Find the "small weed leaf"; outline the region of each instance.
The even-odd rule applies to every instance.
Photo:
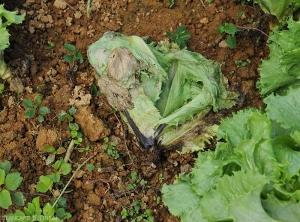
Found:
[[[34,104],[34,108],[38,107],[41,103],[42,101],[43,95],[39,94],[38,94],[35,100]]]
[[[131,172],[131,179],[132,181],[136,181],[137,179],[137,173],[135,172]]]
[[[59,168],[62,162],[62,160],[59,160],[55,162],[54,166],[54,170],[57,171]]]
[[[30,109],[25,113],[25,117],[29,118],[33,118],[35,114],[35,113],[34,109]]]
[[[10,170],[11,168],[11,163],[8,161],[4,161],[6,162],[0,162],[0,169],[3,169],[5,171],[5,175],[6,173],[7,175]]]
[[[77,135],[77,131],[71,131],[70,134],[72,138],[75,138]]]
[[[67,113],[65,112],[67,111],[62,110],[60,114],[59,113],[57,117],[59,121],[64,121]]]
[[[69,127],[71,131],[75,131],[79,130],[79,127],[77,123],[69,123]]]
[[[5,187],[9,190],[14,191],[18,188],[21,183],[23,179],[23,177],[19,176],[22,174],[18,172],[15,172],[7,174],[6,178],[5,179]]]
[[[69,114],[72,115],[74,115],[76,113],[77,109],[75,107],[71,107],[69,110]]]
[[[58,183],[60,180],[60,173],[58,172],[54,172],[56,173],[53,173],[47,176],[55,183]]]
[[[32,109],[34,108],[33,105],[32,101],[28,99],[24,99],[23,104],[23,106],[27,108]]]
[[[237,32],[239,31],[234,24],[230,23],[225,23],[224,26],[219,26],[218,29],[219,34],[221,34],[225,32],[225,33],[233,35]]]
[[[179,35],[181,40],[184,41],[188,40],[190,38],[190,34],[186,32],[186,27],[184,26],[180,26],[176,31],[177,35]],[[179,32],[179,28],[181,28],[180,30]]]
[[[67,205],[67,199],[63,197],[61,197],[58,201],[57,203],[59,207],[63,207],[64,209]]]
[[[5,87],[4,84],[0,84],[0,94],[2,94],[4,90]]]
[[[166,32],[167,34],[171,39],[172,40],[176,43],[177,43],[180,48],[183,49],[186,45],[186,39],[187,41],[190,37],[190,34],[186,31],[186,27],[184,26],[179,26],[177,29],[175,34],[174,34],[171,32]]]
[[[45,119],[44,120],[44,116],[40,115],[39,115],[37,119],[38,119],[38,122],[42,123]]]
[[[42,115],[45,115],[50,113],[51,112],[49,108],[47,107],[42,107],[39,109],[39,113]]]
[[[69,63],[74,62],[75,59],[73,55],[67,54],[63,56],[64,61],[69,62]]]
[[[2,169],[0,169],[0,186],[4,184],[5,176],[5,171]]]
[[[64,147],[60,147],[56,150],[56,154],[62,154],[66,152],[66,149]]]
[[[230,35],[229,35],[225,41],[227,44],[231,49],[236,48],[236,38],[234,36]]]
[[[50,203],[46,203],[46,204],[43,209],[43,215],[46,216],[54,216],[55,212],[54,206],[53,208]]]
[[[33,207],[34,211],[37,215],[41,215],[42,211],[41,206],[40,208],[40,204],[39,197],[37,197],[33,199],[32,202]]]
[[[55,149],[53,146],[49,145],[45,145],[43,148],[44,151],[48,153],[52,153],[56,150]]]
[[[62,174],[65,175],[69,174],[70,173],[72,169],[71,164],[63,162],[60,167],[61,171]]]
[[[79,60],[80,64],[83,63],[84,59],[81,53],[79,52],[81,51],[77,51],[74,56],[76,60]]]
[[[94,84],[92,86],[91,84],[90,91],[90,92],[92,96],[96,96],[101,95],[101,93],[98,87]]]
[[[0,193],[0,207],[5,208],[3,209],[8,209],[9,206],[13,204],[12,203],[11,197],[9,191],[8,191],[5,189],[3,189]]]
[[[24,196],[22,192],[14,192],[12,193],[11,194],[12,202],[15,204],[19,206],[24,206],[25,202],[24,200],[25,200]]]
[[[65,49],[70,52],[75,52],[76,51],[76,47],[75,46],[71,44],[65,43],[64,46]]]
[[[87,170],[92,171],[96,168],[95,167],[93,164],[87,164],[86,167]]]
[[[44,177],[43,175],[39,177],[40,181],[41,182],[37,184],[36,189],[38,191],[42,193],[48,192],[47,191],[52,189],[53,182],[49,177],[45,176]]]

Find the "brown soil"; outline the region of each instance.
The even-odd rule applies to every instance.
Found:
[[[147,151],[139,147],[136,138],[129,134],[127,128],[120,120],[118,113],[114,113],[103,95],[91,97],[90,86],[95,83],[94,72],[86,57],[87,46],[99,39],[106,31],[117,31],[128,35],[149,36],[154,42],[167,38],[166,31],[176,30],[179,24],[186,25],[191,38],[187,43],[188,49],[200,53],[208,58],[223,64],[222,71],[229,81],[230,89],[240,94],[237,106],[228,113],[250,106],[259,107],[263,104],[255,85],[258,78],[257,70],[261,59],[267,55],[266,38],[259,32],[249,29],[245,29],[237,35],[237,49],[231,49],[224,46],[225,35],[217,34],[217,27],[227,22],[231,22],[239,26],[257,28],[268,31],[262,20],[262,13],[257,7],[240,5],[231,0],[215,0],[210,4],[202,5],[201,0],[175,1],[175,6],[170,9],[167,5],[168,0],[159,1],[149,0],[93,0],[89,18],[86,13],[86,0],[66,0],[68,4],[61,0],[50,1],[46,0],[37,1],[33,0],[2,0],[9,9],[26,13],[26,20],[20,25],[15,25],[10,29],[11,37],[11,47],[6,52],[6,59],[15,69],[14,83],[6,83],[6,90],[0,97],[0,161],[9,160],[14,171],[19,171],[24,178],[20,190],[25,193],[27,201],[31,201],[36,195],[32,187],[38,183],[39,176],[51,173],[53,165],[46,166],[45,161],[47,155],[42,148],[46,143],[57,147],[61,144],[67,147],[70,136],[67,130],[67,121],[62,123],[54,116],[62,110],[67,110],[72,106],[77,107],[76,121],[80,126],[85,139],[82,146],[91,145],[91,150],[81,153],[75,150],[70,154],[74,169],[87,158],[93,156],[89,163],[102,167],[89,172],[85,166],[71,183],[64,195],[68,205],[67,209],[73,216],[70,221],[121,221],[121,211],[123,207],[129,208],[134,201],[143,201],[141,213],[146,209],[151,209],[156,221],[179,221],[179,219],[171,215],[161,201],[160,189],[164,183],[172,183],[178,173],[189,171],[197,154],[180,155],[175,151],[164,152],[159,162],[152,162]],[[38,93],[43,94],[42,105],[49,107],[52,111],[43,123],[38,123],[37,118],[29,119],[25,117],[26,110],[22,104],[24,99],[34,99]],[[85,59],[75,72],[71,71],[72,65],[61,59],[65,53],[64,43],[74,44],[83,55]],[[120,157],[116,159],[110,158],[102,148],[103,140],[106,136],[118,143],[117,147]],[[139,178],[147,182],[146,186],[139,184],[132,190],[128,189],[131,172],[137,172]],[[238,60],[249,61],[245,67],[239,67],[234,63]],[[11,207],[8,211],[0,210],[1,216],[20,208]],[[46,192],[46,196],[40,196],[44,203],[53,195]],[[62,177],[63,184],[67,183],[71,175]],[[47,49],[49,40],[56,45],[51,49]],[[245,12],[241,19],[237,16],[240,11]],[[22,93],[16,93],[16,87]],[[61,190],[61,186],[54,188]]]

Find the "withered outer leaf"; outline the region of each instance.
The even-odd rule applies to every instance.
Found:
[[[133,55],[131,54],[129,50],[125,48],[120,47],[113,50],[108,59],[108,65],[107,70],[108,76],[115,80],[118,85],[121,86],[128,88],[131,88],[135,82],[135,77],[134,73],[136,73],[139,69],[139,65],[137,61]]]
[[[105,94],[110,105],[117,110],[120,111],[127,109],[132,109],[134,106],[132,102],[131,103],[131,98],[128,89],[121,87],[114,83],[116,82],[111,81],[111,79],[106,76],[102,76],[101,79],[98,76],[98,85],[103,93]]]

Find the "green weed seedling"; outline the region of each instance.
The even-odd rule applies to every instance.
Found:
[[[94,84],[92,85],[91,85],[90,89],[90,93],[92,96],[96,96],[101,95],[101,93],[98,86]]]
[[[24,207],[24,212],[17,210],[14,213],[6,215],[5,217],[8,222],[15,222],[20,221],[20,218],[24,219],[24,221],[28,221],[29,222],[33,221],[54,222],[63,222],[63,221],[71,218],[72,216],[71,214],[65,211],[66,205],[66,199],[62,197],[60,199],[56,205],[54,207],[52,203],[47,202],[42,208],[39,197],[35,197],[32,201],[27,204],[27,207]]]
[[[246,65],[251,63],[252,62],[248,59],[246,60],[236,60],[235,63],[237,67],[245,67]]]
[[[57,116],[60,121],[63,121],[67,119],[69,122],[67,129],[70,133],[71,137],[74,141],[76,145],[81,144],[82,142],[82,134],[79,130],[79,126],[78,124],[74,122],[74,118],[73,116],[76,112],[77,111],[75,107],[71,107],[68,111],[68,114],[66,111],[62,110],[60,114]]]
[[[86,168],[88,171],[93,171],[95,169],[95,165],[93,164],[88,164],[87,163]]]
[[[128,185],[128,190],[130,190],[130,191],[135,189],[136,187],[140,185],[141,186],[145,186],[147,183],[148,182],[138,177],[137,172],[133,171],[135,172],[131,172],[130,177],[130,181]]]
[[[240,31],[234,24],[230,23],[225,23],[224,26],[219,26],[218,29],[218,33],[221,34],[225,33],[228,34],[226,41],[227,44],[231,49],[236,48],[236,39],[235,34],[239,31]]]
[[[79,130],[79,125],[76,123],[69,123],[68,128],[67,126],[68,131],[70,131],[71,138],[75,141],[75,145],[76,143],[77,145],[82,143],[82,136],[83,136],[81,132]]]
[[[62,110],[60,114],[57,116],[60,121],[65,121],[63,120],[68,119],[69,122],[72,122],[74,120],[73,116],[76,112],[77,111],[75,107],[71,107],[68,111],[68,114],[66,111]]]
[[[47,48],[48,50],[52,50],[55,46],[55,43],[49,40],[47,41],[48,47]]]
[[[0,86],[0,94],[3,94],[5,88],[4,84],[1,83]]]
[[[36,100],[32,101],[28,99],[24,99],[23,104],[24,107],[28,109],[25,114],[25,117],[29,118],[33,118],[34,117],[36,112],[38,113],[38,120],[39,122],[43,122],[45,119],[44,117],[45,115],[50,113],[51,112],[49,108],[45,106],[39,108],[38,111],[36,111],[37,109],[40,105],[42,101],[43,96],[40,94],[38,94],[35,99]]]
[[[74,45],[66,43],[65,45],[64,43],[64,47],[68,52],[68,54],[65,54],[63,57],[64,61],[68,62],[69,63],[75,63],[79,61],[80,64],[83,63],[84,60],[82,55],[80,51],[76,50],[76,47]]]
[[[22,175],[18,172],[10,172],[11,168],[11,165],[9,161],[4,161],[6,162],[0,162],[0,207],[6,209],[8,209],[13,203],[19,206],[24,206],[24,197],[22,192],[16,192],[17,189],[20,185],[23,179],[20,175]]]
[[[167,2],[167,4],[169,8],[173,8],[175,4],[175,0],[171,0]]]
[[[186,27],[184,26],[179,26],[176,31],[175,33],[170,32],[166,32],[168,36],[169,36],[171,40],[178,44],[178,47],[179,45],[180,49],[183,49],[185,46],[186,48],[186,41],[191,37],[189,33],[186,31]]]
[[[58,155],[66,152],[66,149],[64,147],[60,147],[57,149],[56,150],[53,146],[49,145],[45,145],[43,148],[43,149],[46,153],[50,153],[49,154],[46,160],[46,165],[48,165],[55,161],[55,157],[58,153]]]
[[[39,178],[39,182],[36,186],[36,189],[38,192],[45,193],[48,191],[52,191],[53,184],[56,183],[61,184],[61,183],[60,179],[61,175],[67,175],[71,172],[72,168],[71,164],[66,162],[62,159],[58,160],[57,160],[54,165],[54,172],[51,174],[44,176],[46,175],[41,175]]]
[[[241,19],[243,17],[244,13],[243,11],[240,11],[237,16],[238,19]]]
[[[152,214],[152,210],[148,209],[145,210],[144,213],[142,213],[140,212],[142,204],[142,202],[140,201],[135,201],[131,206],[131,208],[130,209],[126,209],[124,206],[121,212],[121,216],[123,220],[128,221],[129,221],[129,218],[131,218],[131,222],[141,221],[148,222],[154,222],[154,218]]]
[[[108,137],[105,137],[104,140],[104,144],[102,145],[102,149],[106,151],[108,155],[114,159],[118,159],[119,158],[119,154],[115,149],[115,148],[117,144],[116,142],[110,142]]]

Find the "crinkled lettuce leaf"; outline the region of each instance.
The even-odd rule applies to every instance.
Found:
[[[272,193],[268,194],[267,198],[262,200],[262,204],[267,213],[273,218],[279,221],[286,222],[298,222],[300,217],[300,206],[299,202],[294,199],[288,200],[290,201],[282,200],[278,199],[274,194],[275,193]]]
[[[210,221],[274,221],[265,211],[262,206],[261,202],[260,195],[263,189],[267,182],[267,178],[254,170],[251,170],[246,172],[242,171],[235,172],[232,176],[224,175],[218,182],[215,188],[208,193],[204,195],[201,201],[201,205],[203,209],[203,215]]]
[[[266,96],[273,92],[283,91],[287,89],[291,86],[299,83],[300,75],[299,69],[300,47],[300,40],[299,36],[300,32],[300,21],[295,21],[292,19],[288,19],[288,30],[280,30],[276,28],[269,38],[269,45],[270,52],[268,60],[263,60],[261,66],[259,67],[260,75],[260,79],[257,84],[258,88],[259,88],[262,95]]]
[[[300,87],[290,87],[288,92],[284,95],[276,95],[272,94],[263,100],[267,104],[267,108],[266,108],[268,115],[269,118],[280,123],[281,126],[287,129],[293,129],[300,130],[300,123],[299,119],[300,113],[300,106],[299,99],[300,91]]]

